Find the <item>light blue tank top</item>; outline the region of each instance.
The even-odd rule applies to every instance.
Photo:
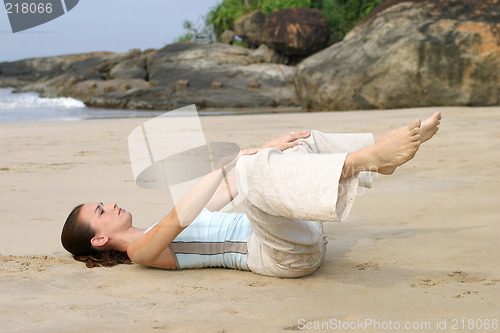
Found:
[[[251,227],[250,221],[245,214],[239,213],[230,213],[212,212],[204,208],[193,223],[177,236],[170,246],[170,247],[176,258],[178,269],[216,267],[232,268],[243,270],[249,270],[247,263],[247,242]]]

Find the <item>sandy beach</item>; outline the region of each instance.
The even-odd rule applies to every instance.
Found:
[[[134,183],[128,155],[127,140],[129,133],[147,118],[91,120],[69,122],[0,124],[0,198],[2,205],[0,212],[0,324],[2,332],[277,332],[289,330],[315,330],[349,332],[376,332],[403,331],[404,325],[411,325],[415,332],[500,332],[500,267],[498,257],[500,250],[500,213],[496,191],[499,187],[500,147],[500,107],[449,108],[222,116],[201,117],[208,141],[230,141],[246,148],[255,147],[283,132],[309,128],[329,132],[379,132],[404,125],[414,118],[425,118],[437,110],[444,112],[441,129],[435,138],[422,146],[415,159],[391,176],[377,176],[372,189],[359,196],[346,223],[324,225],[329,241],[325,264],[311,276],[297,279],[270,278],[248,272],[220,269],[165,271],[131,265],[89,269],[72,259],[60,244],[60,230],[69,211],[77,204],[90,201],[115,202],[133,214],[135,226],[147,227],[168,212],[172,205],[166,192],[141,189]]]

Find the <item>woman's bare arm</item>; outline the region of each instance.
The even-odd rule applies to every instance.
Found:
[[[238,192],[236,177],[236,173],[234,169],[227,174],[225,179],[222,181],[214,194],[208,203],[207,202],[206,208],[211,211],[219,211],[233,200],[237,196]]]
[[[225,166],[217,169],[204,177],[184,196],[166,216],[162,219],[146,234],[130,246],[127,252],[132,260],[137,263],[142,265],[158,267],[157,263],[158,259],[175,238],[191,223],[192,223],[213,196],[219,186],[227,173],[233,169],[238,158],[243,155],[253,154],[257,152],[256,150],[244,150],[232,161]]]

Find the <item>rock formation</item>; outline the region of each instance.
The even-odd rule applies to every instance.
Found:
[[[296,80],[297,93],[304,108],[310,110],[343,110],[457,105],[472,106],[500,105],[500,0],[448,0],[432,1],[428,0],[412,1],[391,0],[386,2],[346,36],[344,40],[308,58],[298,66]]]
[[[264,44],[271,49],[279,52],[287,57],[298,57],[302,59],[328,46],[331,36],[328,24],[320,12],[314,9],[309,9],[298,7],[297,8],[277,10],[268,16],[264,15],[260,10],[255,11],[244,16],[235,23],[235,33],[247,44],[251,47],[257,47]]]
[[[107,53],[96,53],[68,56],[29,59],[11,63],[0,63],[0,86],[16,86],[18,91],[36,91],[47,97],[69,96],[83,101],[87,106],[115,108],[156,109],[171,109],[190,104],[196,104],[201,108],[241,108],[298,107],[294,84],[295,67],[266,63],[270,55],[261,49],[251,50],[242,47],[223,44],[197,45],[193,43],[180,43],[167,46],[159,50],[151,50],[143,52],[136,50],[121,54]]]
[[[257,47],[262,44],[262,36],[264,27],[266,20],[266,16],[259,10],[250,13],[245,15],[236,21],[234,28],[235,34],[242,38],[243,42],[244,42],[251,47]]]
[[[311,55],[327,46],[330,38],[330,30],[327,22],[318,10],[298,7],[297,8],[278,10],[267,18],[263,31],[262,40],[269,48],[274,49],[288,56],[296,56],[303,57]]]

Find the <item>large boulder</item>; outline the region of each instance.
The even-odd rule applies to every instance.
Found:
[[[245,15],[237,20],[234,25],[234,31],[245,43],[251,47],[257,47],[262,44],[262,37],[264,26],[266,22],[266,16],[259,9],[253,12]]]
[[[264,43],[269,47],[291,57],[303,57],[311,55],[327,46],[330,39],[330,31],[328,23],[318,10],[299,7],[296,8],[277,10],[272,13],[266,20],[262,37]]]
[[[403,1],[391,0],[386,2],[369,17],[346,36],[344,40],[306,59],[298,66],[296,80],[297,93],[303,107],[309,110],[343,110],[458,105],[477,106],[500,105],[500,8],[498,0],[443,0],[437,1],[425,0]]]

